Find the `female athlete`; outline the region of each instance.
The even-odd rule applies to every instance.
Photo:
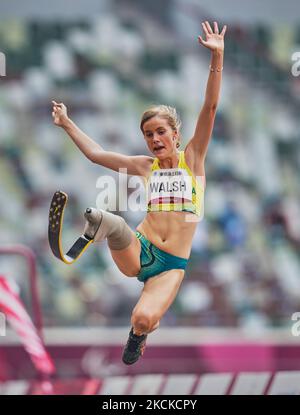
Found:
[[[135,232],[131,230],[124,220],[119,216],[103,210],[87,209],[85,216],[87,220],[84,233],[96,242],[107,239],[112,257],[121,272],[130,277],[137,277],[144,285],[141,295],[132,313],[131,320],[132,326],[122,359],[125,364],[134,364],[144,352],[147,335],[158,328],[160,320],[172,303],[182,282],[191,249],[192,240],[198,221],[190,218],[199,219],[201,215],[205,185],[205,159],[213,127],[218,102],[222,76],[223,64],[225,25],[220,33],[217,22],[213,23],[213,29],[207,20],[201,24],[206,38],[198,37],[199,43],[212,51],[205,97],[197,122],[194,134],[183,150],[179,152],[181,123],[174,108],[162,105],[152,107],[143,114],[140,126],[148,148],[153,156],[128,156],[105,150],[79,129],[68,116],[66,106],[62,103],[53,102],[53,110],[52,114],[55,125],[62,127],[87,158],[95,163],[116,171],[126,167],[128,174],[142,176],[147,184],[148,198],[147,213],[144,219],[137,227]]]

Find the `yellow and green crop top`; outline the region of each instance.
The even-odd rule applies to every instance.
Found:
[[[168,211],[184,211],[193,213],[199,216],[203,216],[203,205],[205,185],[205,179],[203,176],[195,178],[190,169],[186,163],[184,155],[184,151],[180,151],[179,156],[178,168],[161,169],[159,165],[159,159],[155,157],[151,169],[151,173],[146,180],[146,190],[147,212]]]

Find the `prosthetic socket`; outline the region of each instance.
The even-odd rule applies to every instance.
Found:
[[[122,217],[111,213],[101,209],[87,208],[84,214],[87,221],[84,230],[84,236],[90,239],[94,239],[94,242],[99,242],[107,238],[109,247],[113,250],[119,250],[127,248],[130,245],[132,237],[132,232],[130,228]]]

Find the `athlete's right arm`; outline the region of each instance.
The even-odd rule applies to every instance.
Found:
[[[98,164],[116,171],[119,171],[120,168],[127,169],[127,173],[133,175],[139,175],[143,176],[146,175],[153,160],[151,157],[141,155],[137,156],[129,156],[114,152],[104,150],[101,146],[84,133],[67,115],[67,107],[62,103],[57,103],[52,100],[53,108],[52,115],[54,124],[63,128],[80,150],[84,153],[86,157],[94,163]]]

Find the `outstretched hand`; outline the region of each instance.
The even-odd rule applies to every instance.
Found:
[[[223,51],[224,49],[224,37],[227,27],[225,24],[220,34],[217,22],[214,22],[214,29],[213,31],[208,21],[204,21],[206,22],[202,22],[202,26],[205,36],[206,36],[206,40],[205,40],[200,36],[198,36],[198,42],[212,51]]]
[[[64,124],[68,119],[67,110],[66,106],[62,103],[57,103],[56,101],[52,101],[53,107],[52,114],[53,120],[55,125],[59,126],[63,126]]]

